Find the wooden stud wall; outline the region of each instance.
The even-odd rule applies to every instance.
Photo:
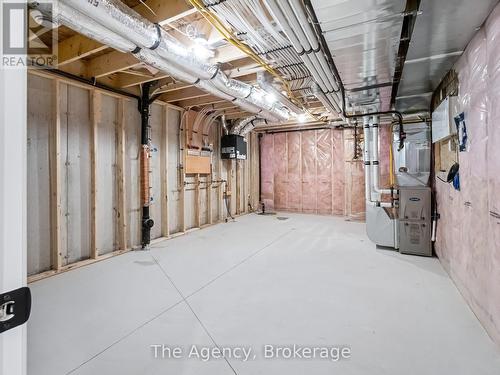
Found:
[[[136,197],[131,197],[130,192],[137,192],[136,186],[131,184],[138,183],[139,176],[130,175],[130,171],[139,172],[130,166],[131,161],[136,162],[137,155],[131,155],[131,137],[137,138],[141,132],[134,132],[133,120],[140,127],[139,116],[132,116],[129,107],[138,105],[133,99],[39,71],[32,71],[30,77],[34,76],[51,82],[51,108],[47,109],[42,105],[30,109],[30,127],[37,127],[37,117],[48,116],[41,112],[50,110],[49,137],[39,142],[47,142],[49,176],[50,220],[50,270],[41,268],[32,270],[29,277],[30,282],[109,258],[138,247],[138,236],[131,231],[138,229],[138,224],[129,221],[131,217],[139,218],[141,214],[130,215],[131,210],[137,211]],[[218,156],[213,158],[212,175],[184,175],[186,139],[187,135],[182,108],[159,102],[161,106],[160,138],[152,141],[159,149],[155,156],[159,157],[159,174],[161,185],[160,197],[153,203],[160,205],[160,218],[155,219],[161,226],[161,235],[156,241],[169,238],[225,220],[227,216],[223,201],[224,184],[211,181],[226,179],[228,192],[232,193],[231,206],[233,215],[247,213],[247,195],[256,189],[250,186],[251,181],[258,186],[255,181],[258,171],[250,170],[258,166],[252,156],[247,162],[222,161]],[[88,181],[79,181],[88,184],[89,199],[85,201],[89,203],[89,241],[81,259],[75,262],[65,262],[62,251],[62,239],[68,238],[65,230],[71,230],[61,224],[66,221],[62,206],[61,187],[65,178],[61,169],[65,163],[61,156],[61,116],[65,113],[67,121],[71,121],[71,113],[66,113],[61,108],[61,84],[65,87],[75,87],[88,91],[88,131],[87,150],[90,160]],[[105,167],[114,169],[116,176],[111,181],[109,176],[101,176],[98,171],[104,160],[105,155],[101,154],[104,140],[100,131],[105,127],[109,129],[111,123],[114,128],[114,134],[105,133],[115,143],[109,147],[113,150],[112,164]],[[106,210],[113,206],[115,223],[99,223],[100,200],[111,195],[113,201],[106,205]],[[114,248],[99,249],[98,234],[114,230]],[[215,152],[219,152],[219,139],[223,132],[217,126],[212,133]],[[172,144],[178,148],[179,164],[176,169],[170,159],[173,155]],[[194,193],[193,207],[187,207],[186,193],[191,188]],[[194,225],[187,222],[186,212],[194,208]],[[170,139],[173,127],[178,127],[179,139]],[[170,220],[179,222],[178,230],[171,230]],[[38,244],[29,242],[30,253],[35,252]],[[171,174],[177,176],[178,186],[172,186]],[[116,104],[116,111],[109,112],[109,103]],[[36,164],[36,154],[28,159]],[[178,195],[178,203],[169,200]],[[192,185],[185,185],[185,181],[194,181]],[[75,209],[70,215],[80,215]],[[257,151],[249,147],[250,154]],[[28,207],[30,211],[38,207]],[[188,224],[192,229],[187,229]]]

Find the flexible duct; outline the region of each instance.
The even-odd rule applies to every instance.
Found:
[[[173,38],[164,32],[159,25],[153,23],[143,17],[119,0],[100,0],[96,2],[77,0],[61,0],[62,3],[66,3],[73,8],[78,10],[119,35],[130,40],[138,47],[153,50],[169,63],[180,69],[182,69],[202,79],[210,79],[219,71],[217,66],[205,63],[200,61],[191,53]]]
[[[241,130],[239,135],[243,136],[244,137],[250,132],[256,128],[259,128],[257,127],[268,125],[268,124],[267,120],[260,118],[258,118],[251,121]]]
[[[161,70],[177,79],[193,84],[223,99],[233,101],[245,109],[255,113],[260,113],[270,121],[277,122],[289,119],[289,112],[282,106],[271,105],[262,100],[262,93],[258,93],[248,84],[229,78],[215,65],[206,63],[197,59],[185,48],[174,39],[165,33],[156,25],[147,20],[118,0],[100,0],[96,6],[86,1],[76,0],[62,0],[55,18],[59,19],[61,23],[80,32],[85,35],[121,51],[130,51],[140,60]]]
[[[296,114],[302,113],[304,111],[300,107],[296,105],[289,99],[285,96],[269,82],[269,75],[265,72],[257,72],[257,81],[260,87],[264,89],[265,91],[274,95],[278,101],[289,109]]]
[[[45,15],[52,18],[52,21],[57,24],[62,24],[83,35],[99,42],[103,44],[108,45],[121,52],[129,52],[135,49],[135,44],[115,33],[78,11],[59,1],[56,6],[56,11],[52,13],[52,8],[50,4],[46,3],[39,3],[33,4],[35,8]]]
[[[224,113],[221,117],[221,121],[224,133],[224,135],[228,135],[229,133],[228,126],[225,114]]]
[[[240,134],[241,130],[248,124],[253,120],[257,118],[256,116],[251,116],[249,117],[237,120],[232,128],[230,133],[233,134],[237,135]]]

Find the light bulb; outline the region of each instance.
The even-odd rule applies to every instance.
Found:
[[[306,122],[307,119],[307,115],[304,113],[297,115],[297,121],[300,123],[302,123]]]
[[[270,104],[274,104],[277,100],[277,98],[275,94],[271,93],[267,93],[265,97],[267,102]]]
[[[197,44],[193,46],[192,50],[193,52],[198,58],[206,60],[207,59],[214,56],[214,52],[200,44]]]

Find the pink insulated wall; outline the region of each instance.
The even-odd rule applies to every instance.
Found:
[[[354,160],[354,137],[352,129],[344,130],[321,129],[314,130],[265,134],[261,142],[261,185],[262,199],[268,210],[275,210],[345,216],[354,219],[364,219],[365,211],[364,184],[364,172],[362,159]],[[388,125],[382,128],[380,145],[381,157],[382,184],[388,184],[388,163],[390,139],[390,131]]]
[[[435,246],[438,256],[477,316],[493,339],[500,345],[500,5],[498,5],[485,24],[477,33],[455,67],[459,78],[459,101],[461,109],[465,115],[468,137],[468,150],[459,154],[461,191],[457,191],[450,185],[436,180],[437,205],[441,218],[438,224],[437,240]]]

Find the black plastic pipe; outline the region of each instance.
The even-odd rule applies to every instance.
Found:
[[[150,90],[153,83],[149,82],[142,85],[142,94],[139,103],[139,111],[141,115],[141,142],[142,146],[150,147],[151,139],[150,112],[150,107],[154,99],[150,97]],[[143,204],[142,211],[142,248],[146,248],[149,246],[151,239],[151,229],[154,225],[154,221],[150,216],[150,209],[149,204]],[[141,170],[141,174],[145,172]]]
[[[258,135],[258,151],[259,161],[258,165],[259,171],[259,203],[262,203],[262,163],[261,156],[262,154],[261,149],[262,147],[261,142],[263,135],[264,134],[260,133]]]

